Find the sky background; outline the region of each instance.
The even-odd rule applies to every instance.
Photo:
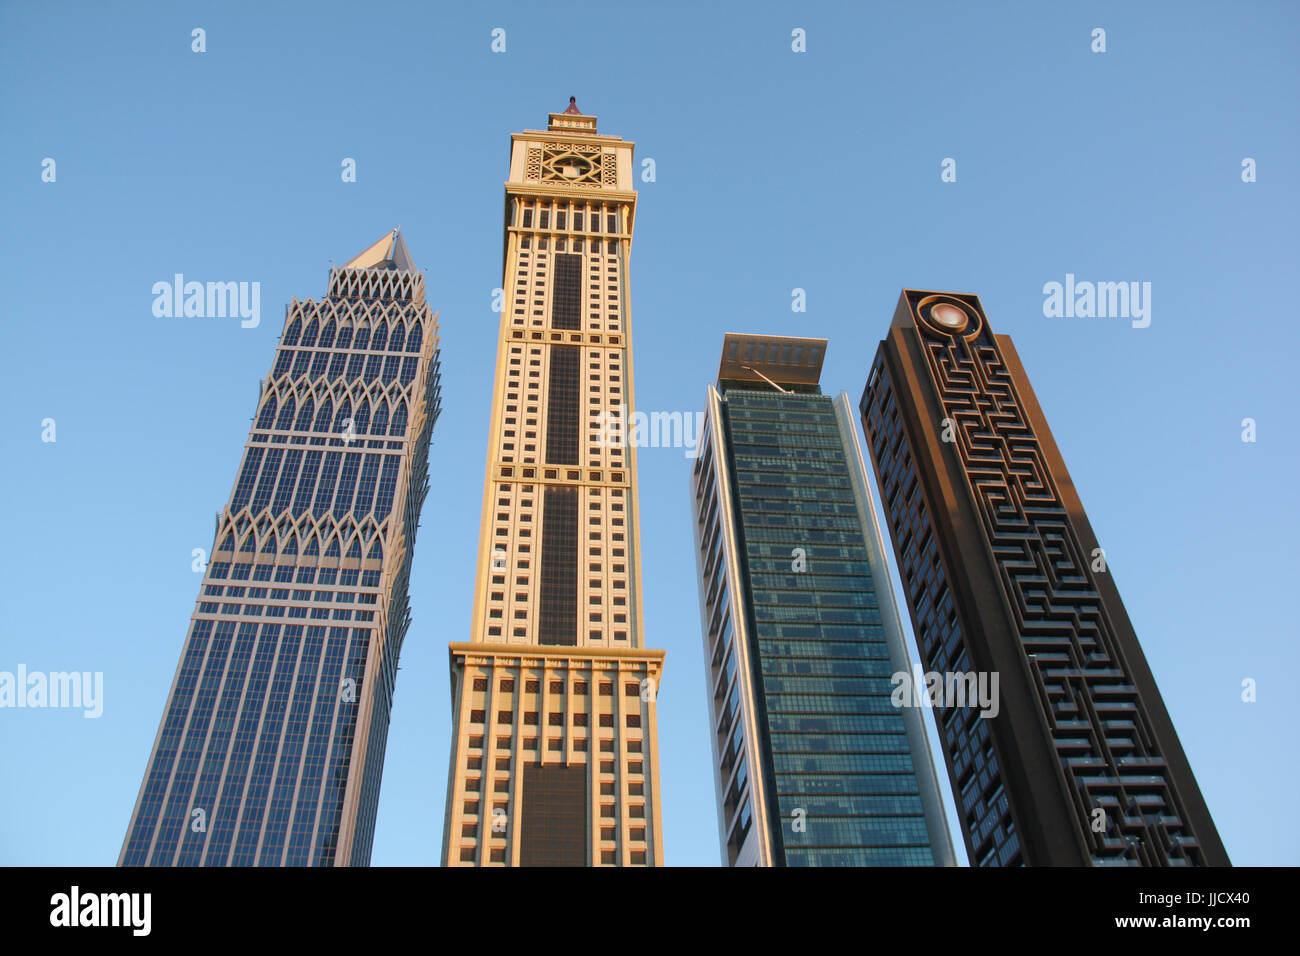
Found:
[[[9,504],[0,541],[0,670],[104,672],[104,715],[95,721],[74,710],[0,710],[0,863],[113,865],[121,846],[200,584],[190,552],[212,547],[213,517],[226,501],[290,297],[323,297],[328,271],[400,225],[441,319],[443,396],[410,591],[414,622],[402,650],[372,863],[438,864],[451,724],[447,643],[468,639],[498,323],[503,192],[510,132],[540,127],[570,99],[656,162],[656,182],[641,182],[630,286],[638,409],[700,410],[727,331],[828,337],[822,388],[857,399],[903,287],[978,293],[996,331],[1012,335],[1088,514],[1233,863],[1300,864],[1294,707],[1297,653],[1296,361],[1300,7],[1293,3],[481,4],[0,3],[0,200],[4,374],[0,376],[0,488]],[[646,645],[669,654],[659,700],[664,850],[669,865],[719,863],[687,478],[682,450],[646,448],[639,453]],[[1124,318],[1044,318],[1043,285],[1066,277],[1152,283],[1151,326],[1137,330]],[[179,272],[199,281],[260,281],[262,320],[154,318],[152,285]],[[207,53],[191,53],[192,28],[206,29]],[[1107,52],[1090,52],[1093,28],[1107,30]],[[1258,182],[1241,181],[1242,158],[1256,159]],[[343,158],[356,159],[357,183],[340,181]],[[940,182],[944,158],[956,159],[957,182]],[[807,312],[791,312],[792,289],[806,290]],[[43,158],[56,160],[57,182],[41,182]],[[793,29],[806,30],[807,53],[791,51]],[[44,418],[56,419],[57,442],[41,441]],[[1257,702],[1242,702],[1242,680],[1257,681]],[[1241,441],[1245,417],[1257,421],[1257,442]],[[506,53],[490,51],[496,27],[506,30]]]

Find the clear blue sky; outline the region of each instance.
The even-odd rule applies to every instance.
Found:
[[[107,687],[100,720],[72,711],[0,710],[0,864],[113,864],[120,847],[199,586],[190,551],[210,546],[290,297],[323,296],[330,259],[340,263],[400,224],[441,318],[445,394],[411,587],[413,614],[395,699],[373,858],[375,865],[438,863],[450,729],[447,642],[467,639],[498,320],[490,301],[501,280],[502,199],[510,132],[540,126],[570,98],[657,163],[657,182],[642,183],[631,276],[637,405],[644,410],[699,410],[726,330],[829,337],[823,387],[857,397],[903,286],[979,293],[996,330],[1012,334],[1089,514],[1231,858],[1238,864],[1300,864],[1295,737],[1297,466],[1295,406],[1300,12],[1294,3],[501,4],[28,3],[0,3],[0,200],[5,372],[0,381],[5,528],[0,556],[0,669],[103,671]],[[718,863],[685,460],[677,449],[643,449],[640,460],[646,644],[669,651],[659,708],[665,848],[669,864]],[[179,272],[197,280],[260,281],[263,323],[153,317],[151,286]],[[1152,321],[1043,317],[1043,285],[1069,273],[1086,280],[1152,282]],[[1107,53],[1089,52],[1093,27],[1107,30]],[[342,158],[356,159],[358,182],[340,182]],[[207,30],[207,53],[191,53],[192,28]],[[939,181],[943,158],[957,160],[957,183]],[[1242,183],[1242,158],[1257,160],[1258,182]],[[791,313],[793,288],[806,289],[807,313]],[[1240,701],[1244,678],[1258,681],[1257,703]],[[791,52],[793,28],[807,30],[807,53]],[[1257,420],[1258,441],[1241,442],[1244,417]],[[57,442],[41,442],[42,419],[56,419]],[[57,182],[41,182],[43,158],[56,159]],[[506,29],[507,52],[490,52],[495,27]]]

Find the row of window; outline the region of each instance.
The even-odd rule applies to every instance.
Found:
[[[584,681],[574,681],[571,693],[578,696],[585,696],[589,694],[589,684]],[[499,681],[498,688],[502,693],[513,693],[517,682],[512,678],[504,678]],[[641,692],[641,684],[634,682],[625,683],[624,692],[627,697],[638,697]],[[549,692],[553,694],[564,694],[566,684],[562,681],[551,681],[548,685]],[[525,680],[525,693],[540,693],[541,680]],[[599,696],[613,696],[613,682],[601,682],[598,686]],[[488,678],[478,677],[473,679],[473,691],[484,691],[488,690]]]
[[[307,322],[305,328],[300,317],[295,317],[287,326],[281,341],[281,346],[356,351],[384,351],[418,353],[421,348],[423,335],[421,323],[412,324],[408,337],[403,321],[398,320],[392,328],[390,337],[388,324],[381,320],[372,330],[366,323],[355,327],[342,321],[337,327],[333,320],[327,319],[322,324],[313,319]]]
[[[324,435],[343,435],[345,440],[358,436],[374,435],[400,437],[405,436],[408,416],[405,399],[396,399],[391,409],[387,400],[381,397],[374,403],[373,410],[369,399],[362,398],[354,414],[351,399],[344,397],[335,414],[333,396],[326,395],[317,407],[315,396],[308,396],[300,407],[295,396],[289,395],[283,405],[279,404],[276,394],[271,391],[264,400],[254,425],[254,431],[267,431],[273,429],[284,432],[291,431]]]
[[[589,231],[595,233],[602,232],[602,213],[605,233],[618,234],[617,207],[610,205],[589,205],[568,203],[561,201],[554,205],[549,201],[534,202],[528,200],[517,207],[518,225],[525,229],[537,228],[543,230],[551,230],[553,222],[555,230],[580,232]]]
[[[317,584],[323,586],[357,587],[378,588],[381,571],[377,569],[362,570],[351,568],[319,568],[304,566],[236,563],[214,561],[209,565],[208,580],[249,580],[270,582],[274,573],[276,583]]]
[[[487,712],[482,709],[473,709],[470,713],[470,723],[476,725],[486,724]],[[514,719],[514,711],[503,710],[496,713],[496,724],[512,724]],[[536,711],[523,712],[523,725],[535,726],[539,724],[540,714]],[[642,723],[640,714],[626,714],[625,719],[625,726],[629,728],[640,728]],[[588,715],[583,713],[573,713],[573,726],[588,727]],[[599,714],[599,727],[614,727],[614,714]],[[553,712],[547,717],[551,726],[563,726],[563,713]]]
[[[638,737],[624,737],[623,741],[627,754],[642,754],[642,740]],[[614,753],[616,742],[613,737],[599,738],[599,750],[603,753]],[[468,739],[468,749],[482,751],[484,747],[484,735],[471,735]],[[496,746],[498,750],[506,751],[511,749],[514,741],[508,736],[498,736],[496,740]],[[537,738],[525,738],[525,745],[531,742],[532,746],[525,746],[525,749],[536,750]],[[602,763],[602,772],[612,772],[612,769],[606,769],[607,764]],[[612,763],[607,765],[612,768]]]
[[[287,617],[291,619],[309,618],[313,620],[360,621],[373,621],[376,612],[337,608],[312,608],[275,605],[266,606],[260,605],[220,604],[216,602],[199,602],[199,613],[244,616]]]
[[[266,599],[277,601],[309,601],[344,604],[351,603],[375,604],[379,596],[375,593],[316,591],[297,589],[292,590],[292,598],[290,589],[269,589],[254,587],[210,585],[204,585],[203,595],[215,597]]]

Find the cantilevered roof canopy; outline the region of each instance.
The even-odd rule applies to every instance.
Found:
[[[817,385],[819,381],[827,339],[727,333],[724,338],[724,346],[718,374],[718,381],[761,381],[765,378],[780,385]]]

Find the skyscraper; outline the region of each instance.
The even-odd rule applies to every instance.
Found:
[[[271,374],[261,385],[258,406],[231,496],[216,521],[215,545],[119,860],[121,866],[367,865],[370,856],[398,657],[410,620],[407,591],[419,511],[428,490],[426,453],[440,406],[437,317],[425,302],[425,279],[412,264],[403,238],[395,230],[330,275],[327,298],[291,302]]]
[[[860,408],[924,666],[934,674],[997,674],[1001,702],[995,717],[945,698],[937,713],[944,751],[972,865],[1227,865],[1225,852],[1077,494],[1009,336],[994,334],[977,296],[904,290],[886,339],[880,344]]]
[[[893,674],[911,670],[848,397],[828,398],[818,386],[826,340],[727,334],[715,389],[710,385],[700,446],[691,484],[719,830],[723,864],[773,866],[953,865],[953,854],[921,714],[892,704]]]
[[[596,117],[581,114],[572,100],[566,112],[550,114],[548,130],[514,134],[505,199],[503,302],[470,641],[450,645],[453,724],[443,848],[445,865],[661,865],[656,696],[664,653],[643,649],[635,448],[607,441],[610,421],[620,421],[633,404],[628,268],[636,205],[633,183],[633,143],[597,132]]]

